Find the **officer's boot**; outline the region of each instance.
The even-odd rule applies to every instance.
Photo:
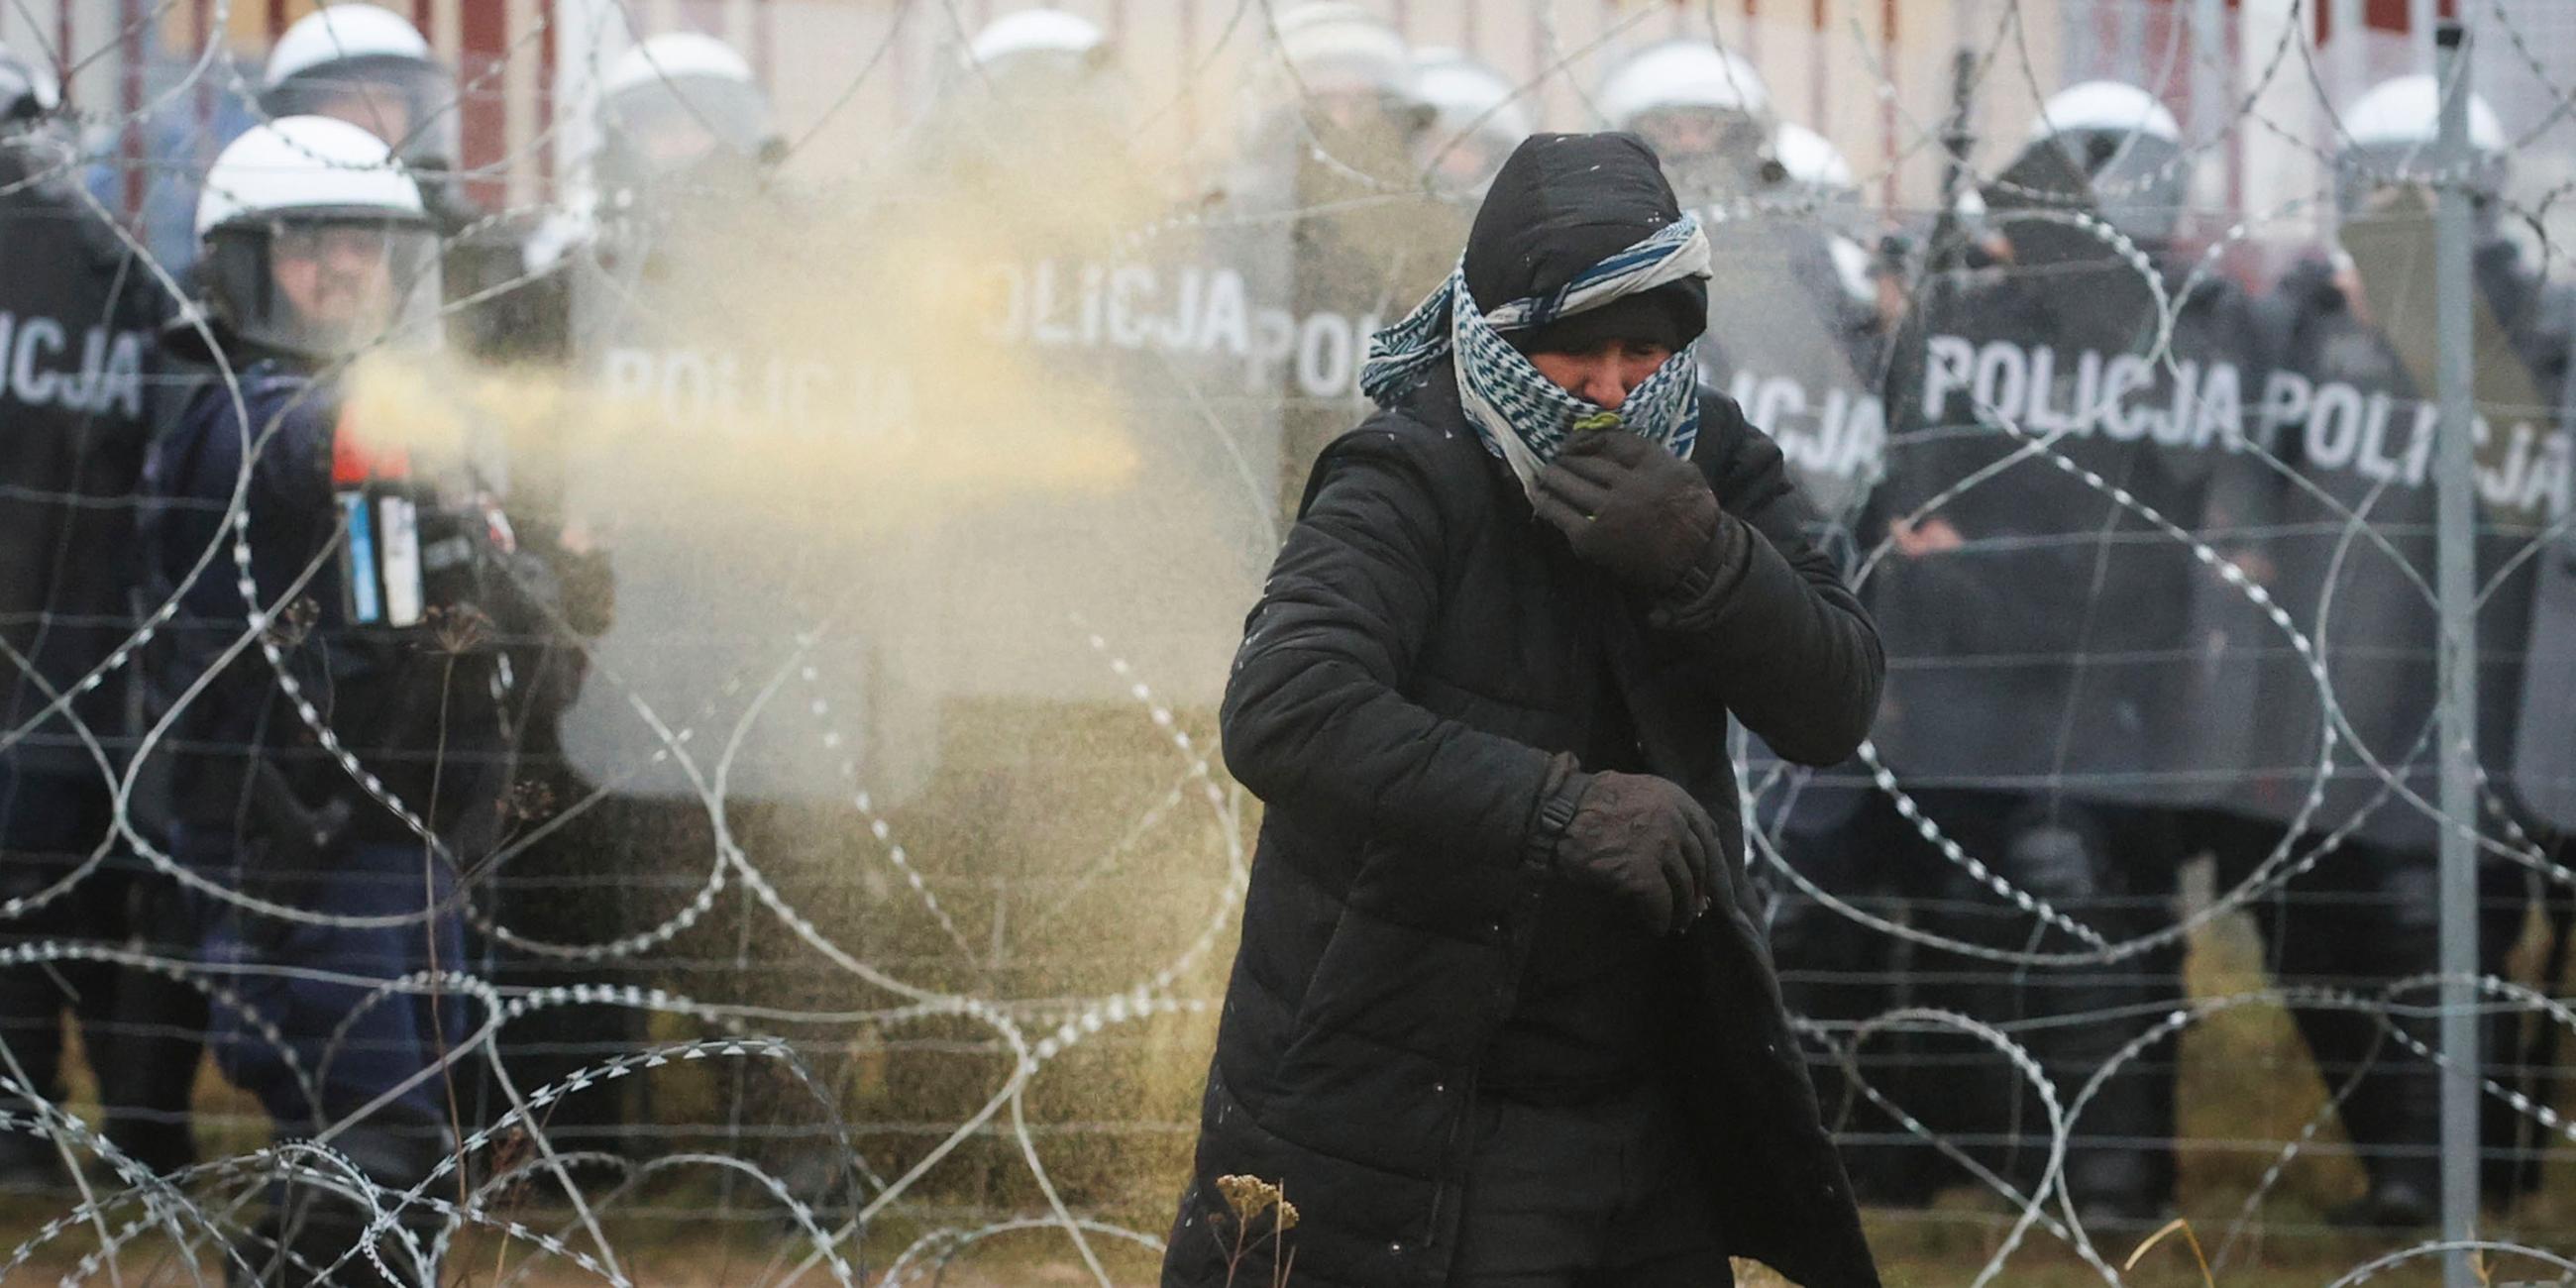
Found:
[[[2411,1229],[2431,1225],[2439,1215],[2441,1181],[2438,1073],[2422,1050],[2439,1050],[2438,1029],[2424,1017],[2393,1013],[2386,1018],[2395,1031],[2381,1031],[2378,1024],[2345,1026],[2347,1051],[2332,1051],[2311,1040],[2322,1068],[2344,1060],[2357,1069],[2341,1115],[2369,1180],[2365,1197],[2328,1212],[2328,1223],[2349,1228]],[[2367,864],[2369,898],[2357,906],[2374,956],[2369,962],[2371,982],[2406,978],[2439,970],[2436,869],[2430,855],[2355,847],[2354,862]],[[2419,1007],[2433,999],[2429,990],[2417,989],[2394,998],[2398,1008]]]
[[[1867,1089],[1906,1104],[1904,1077],[1913,1064],[1909,1035],[1881,1030],[1852,1054],[1855,1070],[1811,1047],[1809,1069],[1855,1194],[1868,1206],[1926,1207],[1934,1196],[1934,1173],[1924,1165],[1929,1150],[1867,1096]],[[1895,941],[1794,888],[1782,892],[1769,927],[1772,956],[1787,1006],[1800,1018],[1826,1022],[1858,1022],[1897,1008]],[[1831,895],[1892,919],[1901,912],[1873,893],[1857,875],[1852,837],[1788,829],[1781,840],[1782,854],[1793,869]],[[1881,862],[1888,856],[1872,848],[1867,859]]]
[[[2079,1219],[2092,1228],[2138,1226],[2159,1219],[2166,1202],[2159,1155],[2171,1149],[2154,1098],[2161,1087],[2148,1062],[2170,1058],[2170,1042],[2124,1059],[2124,1048],[2149,1022],[2139,1017],[2150,994],[2137,963],[2084,963],[2035,969],[2028,975],[2028,1014],[2034,1021],[2059,1021],[2031,1029],[2027,1040],[2068,1110],[2089,1081],[2121,1059],[2076,1117],[2068,1144],[2064,1180]],[[2087,810],[2033,811],[2014,828],[2002,854],[2013,881],[2064,913],[2121,940],[2122,887],[2098,822]],[[2044,1137],[2046,1118],[2034,1096],[2027,1109],[2031,1132]],[[2044,946],[2061,952],[2081,945],[2059,933]]]
[[[23,1082],[35,1093],[59,1104],[62,1095],[59,1078],[62,1044],[62,992],[43,967],[28,965],[0,968],[0,1044],[5,1044],[24,1076]],[[56,1191],[70,1184],[60,1151],[52,1139],[22,1124],[0,1129],[0,1191]],[[0,1108],[23,1120],[37,1115],[36,1103],[17,1095],[0,1093]]]
[[[106,980],[104,1014],[84,1015],[83,1035],[97,1079],[108,1141],[133,1161],[165,1176],[190,1166],[196,1159],[191,1127],[192,1096],[205,1049],[209,1010],[205,994],[175,979],[143,970],[120,970]],[[125,900],[127,938],[156,955],[180,959],[192,954],[195,946],[177,941],[170,928],[189,924],[184,895],[176,882],[150,872],[137,877]]]

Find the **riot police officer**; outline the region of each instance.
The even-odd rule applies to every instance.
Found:
[[[1402,316],[1451,270],[1471,213],[1425,182],[1419,153],[1438,113],[1419,94],[1411,49],[1393,25],[1360,4],[1318,0],[1279,11],[1259,74],[1249,78],[1253,129],[1230,184],[1231,218],[1246,234],[1227,257],[1243,265],[1256,294],[1281,301],[1300,325],[1363,337],[1381,320]],[[1278,514],[1292,515],[1308,468],[1321,447],[1347,428],[1359,400],[1354,356],[1332,387],[1297,376],[1290,361],[1280,361],[1282,445]]]
[[[718,39],[695,32],[672,32],[648,38],[625,52],[611,66],[601,83],[600,142],[592,177],[606,203],[616,211],[639,214],[701,191],[717,197],[734,195],[783,157],[785,149],[767,97],[742,54]]]
[[[556,356],[561,342],[560,299],[526,272],[524,221],[491,215],[467,190],[460,171],[463,104],[454,72],[438,60],[427,40],[407,17],[369,3],[340,3],[320,7],[288,27],[273,46],[263,71],[259,110],[270,120],[304,113],[341,119],[384,139],[416,181],[442,240],[442,282],[454,307],[449,327],[453,339],[476,356],[507,361]]]
[[[2215,464],[2242,450],[2263,356],[2247,302],[2221,280],[2192,281],[2176,247],[2187,186],[2180,129],[2170,111],[2138,87],[2096,80],[2050,97],[2018,158],[1986,189],[1985,200],[2010,249],[2008,267],[1969,272],[1941,265],[1891,349],[1890,413],[1900,423],[1876,509],[1891,551],[1871,585],[1895,665],[1878,737],[1883,757],[1938,832],[2011,886],[2011,897],[1907,828],[1897,862],[1921,887],[1915,926],[1984,951],[1917,954],[1918,1000],[2012,1027],[2068,1098],[2146,1027],[2180,958],[2174,945],[2110,954],[2172,923],[2175,873],[2187,847],[2180,821],[2224,786],[2194,773],[2195,692],[2187,610],[2206,572],[2159,523],[2202,527]],[[2154,1217],[2172,1189],[2171,1106],[2161,1073],[2174,1048],[2165,1042],[2122,1064],[2077,1115],[2064,1179],[2082,1217],[2137,1221]],[[1971,1037],[1926,1040],[1924,1073],[1897,1099],[2007,1173],[2034,1182],[2047,1145],[2034,1098]],[[2170,346],[2162,348],[2156,277],[2171,301]]]
[[[1771,115],[1767,88],[1744,59],[1700,41],[1652,46],[1609,74],[1600,98],[1622,123],[1662,140],[1675,186],[1702,196],[1713,260],[1708,327],[1698,345],[1705,379],[1743,405],[1750,421],[1776,441],[1821,521],[1809,539],[1847,560],[1851,525],[1883,467],[1886,421],[1877,384],[1882,327],[1865,291],[1867,258],[1851,234],[1865,216],[1848,166],[1829,140]],[[1856,761],[1813,772],[1785,765],[1756,739],[1747,739],[1747,782],[1755,788],[1757,842],[1790,871],[1773,875],[1769,927],[1785,990],[1800,1014],[1825,1024],[1858,1022],[1899,1005],[1897,942],[1809,892],[1881,917],[1895,916],[1883,870],[1895,818]],[[1903,1176],[1907,1137],[1850,1088],[1842,1092],[1838,1127],[1855,1185],[1874,1199],[1910,1198]],[[1864,1078],[1879,1083],[1905,1054],[1881,1036],[1854,1053]],[[1841,1053],[1819,1049],[1812,1072],[1822,1086],[1836,1088],[1846,1078]]]
[[[123,711],[129,676],[108,668],[138,620],[131,610],[133,495],[147,436],[144,354],[164,301],[157,285],[78,191],[77,154],[51,74],[0,46],[0,353],[0,475],[10,482],[0,502],[0,758],[0,942],[103,941],[155,947],[156,910],[168,887],[132,862],[118,836],[114,788],[127,766],[129,739]],[[107,1114],[107,1139],[137,1163],[167,1171],[191,1161],[187,1106],[204,1016],[200,995],[160,976],[65,961],[0,969],[0,1037],[31,1093],[58,1100],[65,1011],[77,1008]],[[0,1186],[60,1182],[60,1157],[50,1140],[13,1129],[0,1134]]]
[[[276,40],[263,70],[259,108],[270,119],[299,115],[327,116],[359,127],[385,141],[404,165],[425,175],[417,182],[440,219],[452,218],[452,212],[438,204],[458,198],[443,180],[459,163],[460,103],[453,74],[436,60],[427,40],[410,20],[390,10],[363,3],[324,5],[296,21]]]
[[[266,1285],[373,1280],[359,1241],[372,1212],[343,1191],[357,1179],[397,1195],[426,1178],[455,1143],[454,1059],[473,1003],[451,974],[465,967],[461,875],[491,858],[512,776],[511,675],[502,646],[549,629],[546,572],[520,554],[491,490],[440,438],[370,426],[346,369],[362,353],[401,363],[437,342],[438,238],[420,191],[382,140],[340,119],[300,115],[264,124],[229,145],[209,171],[196,219],[205,274],[201,316],[175,330],[209,366],[146,462],[146,491],[160,507],[148,532],[148,572],[178,607],[148,665],[172,788],[168,853],[194,877],[199,957],[241,1001],[218,1009],[213,1032],[220,1066],[273,1118],[279,1139],[322,1138],[359,1172],[326,1180],[282,1164],[271,1211],[233,1268]],[[397,1222],[371,1235],[386,1263],[427,1281],[434,1215],[379,1192]],[[224,553],[246,543],[243,572]]]
[[[1610,128],[1636,133],[1655,149],[1686,210],[1746,196],[1763,184],[1767,148],[1776,125],[1768,85],[1747,58],[1701,39],[1677,38],[1645,47],[1621,62],[1603,79],[1595,104]]]
[[[1087,19],[1054,9],[1025,9],[993,20],[970,39],[934,107],[912,165],[928,172],[921,177],[941,187],[968,190],[1004,208],[1084,199],[1085,170],[1107,169],[1132,182],[1136,176],[1126,154],[1128,91],[1107,33]]]
[[[1827,229],[1828,260],[1846,329],[1864,332],[1875,330],[1880,312],[1879,265],[1871,248],[1879,238],[1879,220],[1866,204],[1851,165],[1838,147],[1818,132],[1792,121],[1782,121],[1774,135],[1770,152],[1778,171],[1773,190],[1781,204],[1811,215]]]
[[[1457,49],[1419,50],[1413,57],[1413,92],[1432,113],[1429,124],[1415,139],[1415,162],[1429,184],[1469,204],[1480,200],[1488,184],[1512,151],[1534,131],[1533,117],[1513,85],[1492,67]]]
[[[2328,1215],[2341,1224],[2405,1227],[2432,1221],[2440,1192],[2437,1070],[2399,1037],[2434,1046],[2426,993],[2389,995],[2397,981],[2438,971],[2439,615],[2427,589],[2436,580],[2434,440],[2431,180],[2440,95],[2433,76],[2403,76],[2369,91],[2342,116],[2347,141],[2336,162],[2337,247],[2294,267],[2265,303],[2282,361],[2262,385],[2258,406],[2273,463],[2246,457],[2228,463],[2227,490],[2262,532],[2250,566],[2312,644],[2326,675],[2325,693],[2275,630],[2252,635],[2263,665],[2253,705],[2265,712],[2233,810],[2254,823],[2217,846],[2223,884],[2238,883],[2277,850],[2311,861],[2266,902],[2260,922],[2279,982],[2347,991],[2388,1014],[2331,1005],[2295,1005],[2292,1011],[2362,1161],[2368,1192]],[[2475,251],[2482,757],[2496,765],[2514,737],[2534,567],[2526,548],[2569,509],[2569,430],[2557,417],[2566,379],[2572,310],[2566,291],[2548,287],[2499,226],[2503,189],[2511,174],[2505,134],[2493,110],[2474,98],[2467,107],[2473,161],[2467,173],[2480,230]],[[2481,970],[2497,974],[2523,923],[2523,873],[2490,860],[2482,877]],[[2513,1044],[2500,1040],[2488,1058],[2499,1077],[2515,1078]],[[2509,1115],[2487,1109],[2490,1141],[2511,1137]],[[2316,782],[2329,719],[2336,739],[2331,768]],[[2512,1192],[2510,1166],[2498,1168],[2496,1197]],[[2323,790],[2317,810],[2301,817],[2312,787]]]

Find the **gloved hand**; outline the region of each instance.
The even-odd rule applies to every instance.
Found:
[[[1721,516],[1718,503],[1700,469],[1646,438],[1624,430],[1581,433],[1537,477],[1532,503],[1538,514],[1566,535],[1576,554],[1642,591],[1658,594],[1673,588],[1710,549]]]
[[[1631,906],[1653,932],[1677,934],[1686,929],[1724,888],[1716,865],[1722,861],[1722,845],[1717,828],[1705,811],[1680,786],[1657,776],[1604,772],[1591,776],[1555,849],[1555,863],[1569,877],[1605,890]]]

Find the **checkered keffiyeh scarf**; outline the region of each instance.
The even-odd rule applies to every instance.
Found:
[[[1506,461],[1527,491],[1574,433],[1574,423],[1603,409],[1558,387],[1505,339],[1506,332],[1528,329],[1675,281],[1709,276],[1710,248],[1696,216],[1685,214],[1680,220],[1593,266],[1548,297],[1518,299],[1481,313],[1465,283],[1464,256],[1449,279],[1403,320],[1373,335],[1362,377],[1363,390],[1381,406],[1391,406],[1444,357],[1453,358],[1463,409],[1489,451]],[[1689,458],[1700,426],[1696,359],[1679,351],[1629,394],[1619,412],[1621,427],[1662,444],[1680,458]]]

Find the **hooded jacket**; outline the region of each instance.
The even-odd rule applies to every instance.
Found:
[[[1721,826],[1731,892],[1678,943],[1682,968],[1655,1062],[1693,1134],[1729,1252],[1766,1261],[1811,1288],[1875,1286],[1877,1278],[1755,923],[1726,729],[1731,716],[1803,764],[1838,761],[1867,733],[1883,666],[1875,632],[1833,566],[1800,536],[1814,516],[1788,485],[1780,452],[1725,398],[1706,393],[1695,459],[1725,512],[1706,567],[1662,603],[1622,592],[1534,516],[1517,481],[1468,426],[1445,374],[1334,442],[1311,473],[1300,515],[1247,627],[1220,716],[1228,767],[1267,804],[1207,1088],[1196,1160],[1164,1263],[1166,1288],[1228,1283],[1236,1229],[1218,1178],[1243,1174],[1281,1185],[1302,1219],[1279,1243],[1256,1240],[1231,1281],[1264,1282],[1281,1243],[1308,1288],[1443,1284],[1455,1250],[1471,1109],[1496,1031],[1513,1012],[1555,846],[1577,804],[1565,767],[1601,713],[1607,673],[1635,730],[1639,763],[1687,789]]]

